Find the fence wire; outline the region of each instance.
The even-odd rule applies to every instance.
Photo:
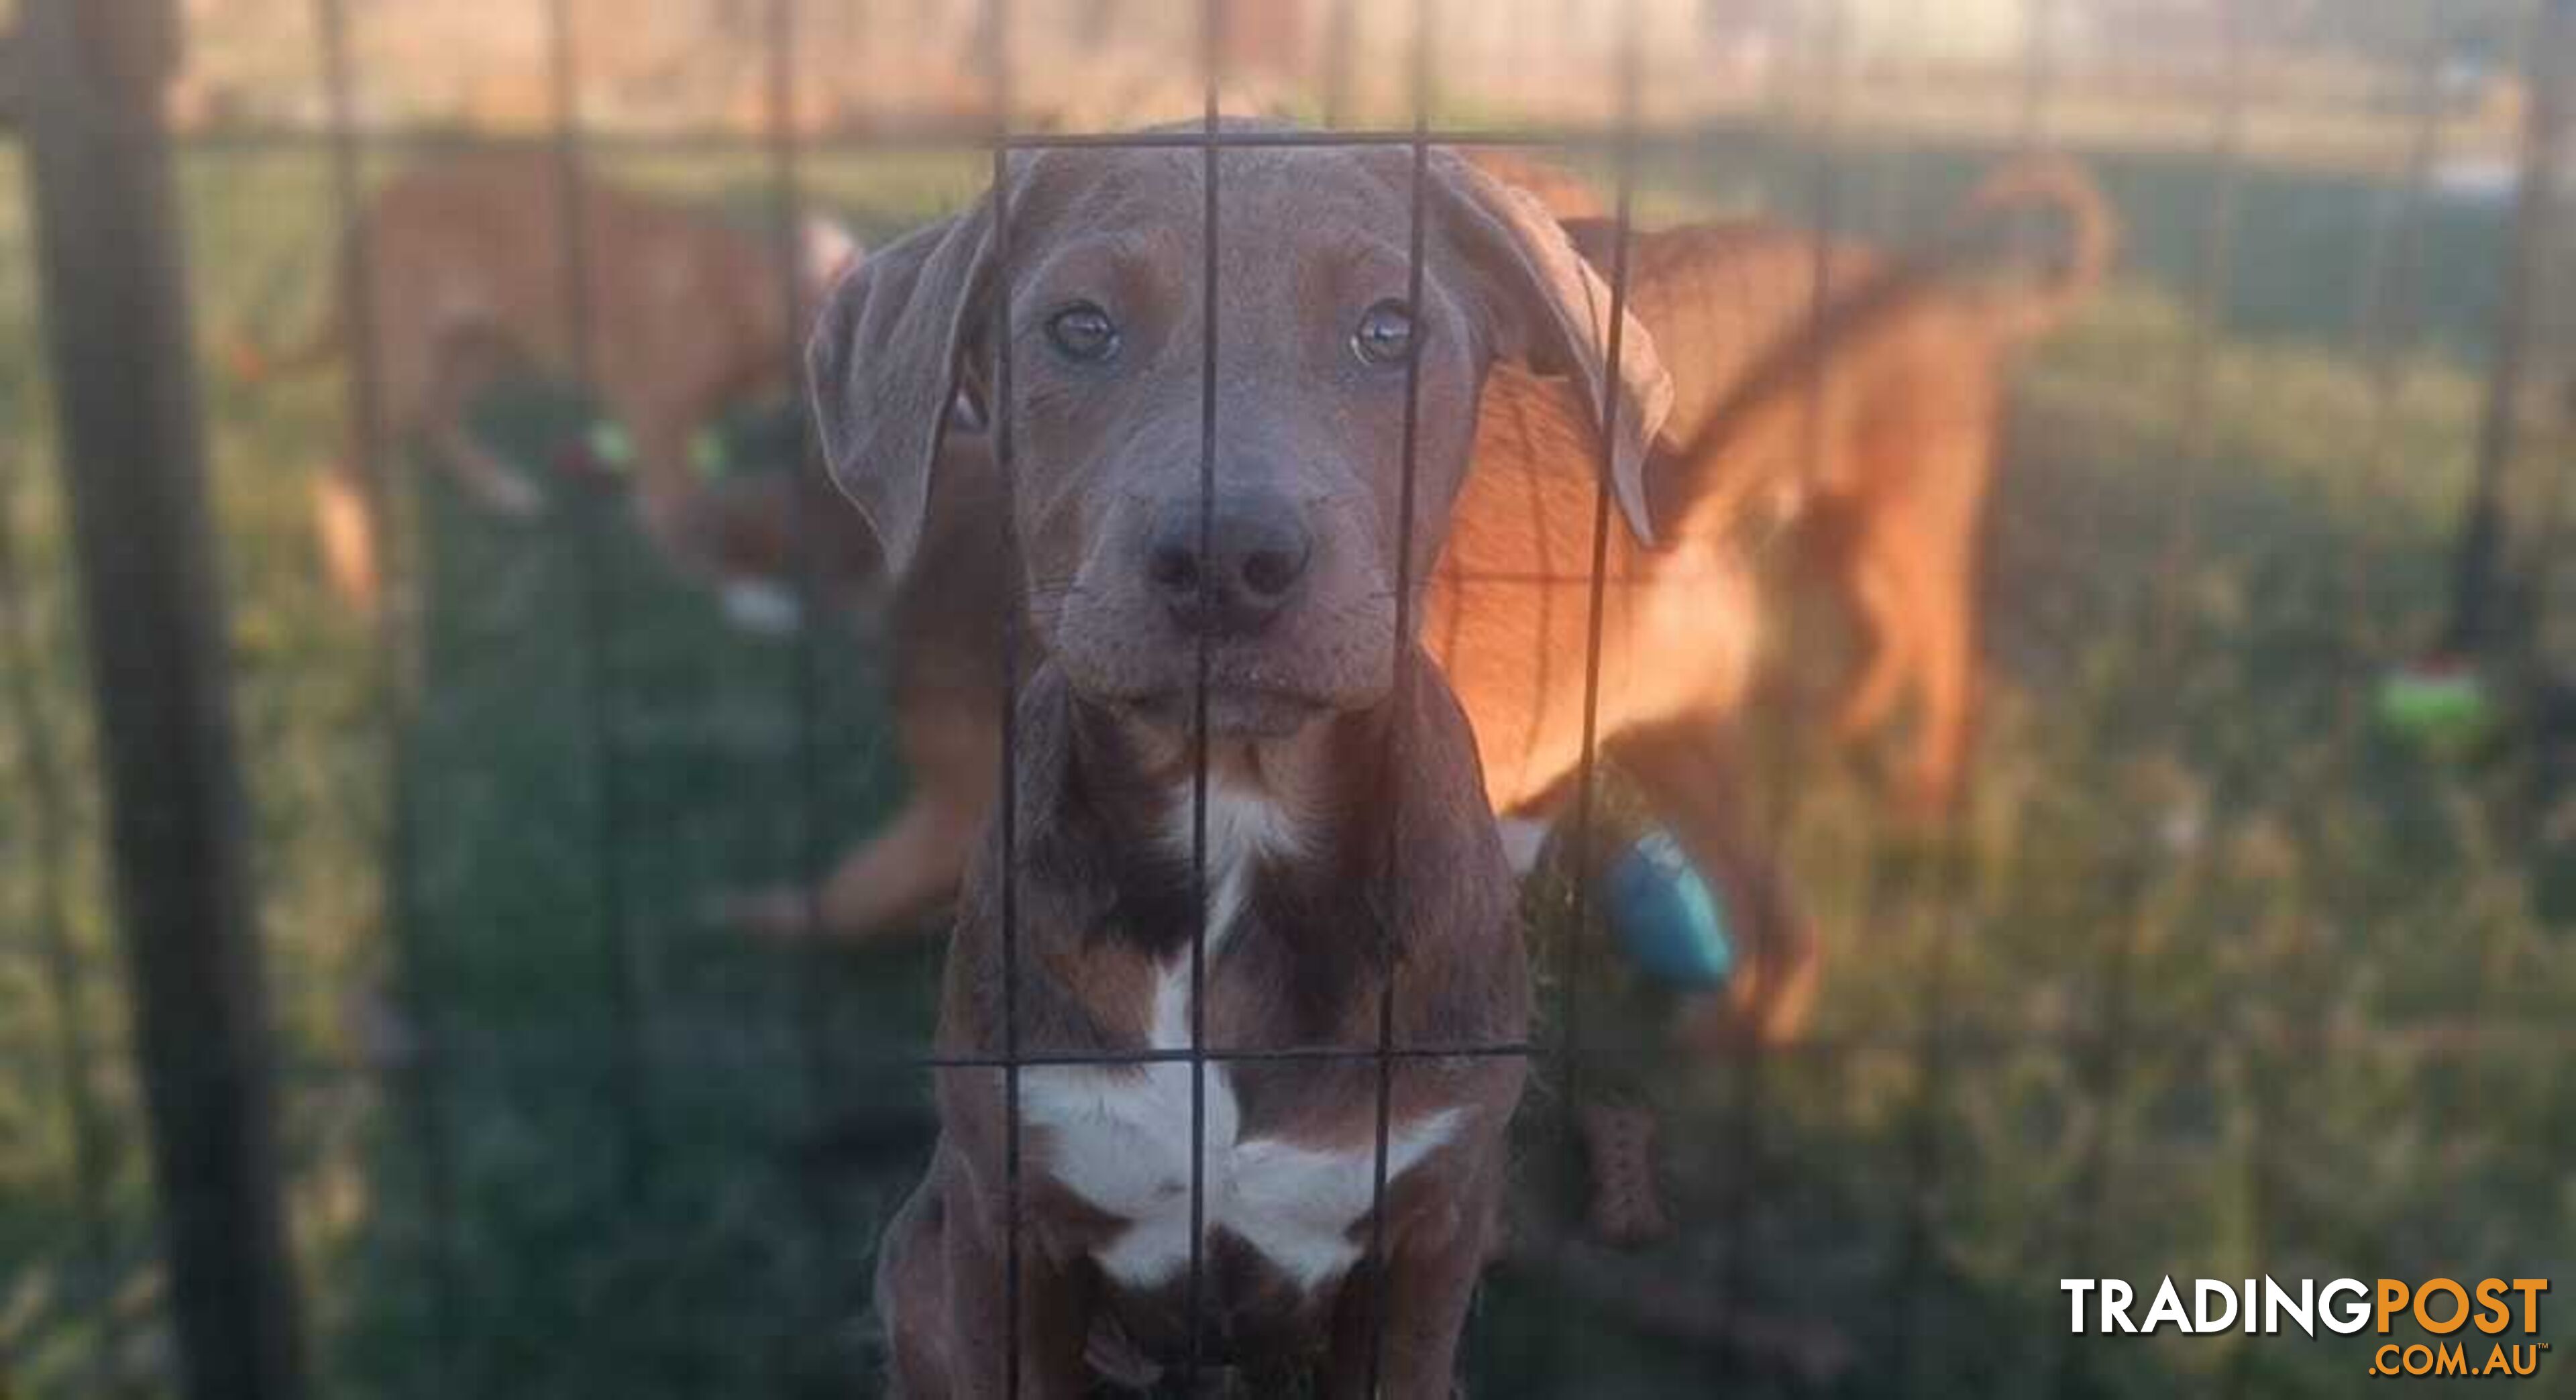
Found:
[[[365,152],[356,128],[357,91],[346,0],[316,0],[314,11],[325,76],[333,225],[346,241],[336,252],[351,359],[349,452],[360,490],[372,495],[390,591],[381,616],[376,658],[388,814],[383,854],[383,908],[393,954],[395,1002],[416,1034],[408,1057],[387,1067],[396,1108],[407,1123],[420,1176],[426,1238],[419,1242],[433,1345],[421,1380],[429,1395],[447,1390],[447,1367],[463,1341],[458,1308],[464,1285],[454,1245],[455,1165],[446,1088],[451,1036],[421,932],[423,922],[416,898],[418,815],[410,773],[413,740],[421,713],[412,666],[419,642],[415,611],[401,596],[422,553],[412,543],[417,511],[405,508],[403,477],[387,454],[375,295],[374,222],[363,217]]]
[[[1407,300],[1422,303],[1432,148],[1520,146],[1609,157],[1615,189],[1601,463],[1591,517],[1581,755],[1572,799],[1571,848],[1594,850],[1603,630],[1609,575],[1609,490],[1640,159],[1699,152],[1729,124],[1654,131],[1640,117],[1640,29],[1634,0],[1622,3],[1611,121],[1606,127],[1452,128],[1435,123],[1439,6],[1414,0],[1408,74],[1411,123],[1401,128],[1242,130],[1222,124],[1225,5],[1200,0],[1203,107],[1197,128],[1130,134],[1023,130],[1015,117],[1009,0],[990,0],[983,28],[991,119],[855,137],[812,137],[797,132],[794,51],[804,0],[766,0],[767,129],[639,136],[590,130],[583,116],[579,38],[570,0],[545,5],[552,130],[538,135],[464,138],[362,122],[347,0],[313,0],[327,99],[322,129],[239,125],[187,138],[197,150],[322,150],[329,159],[349,331],[356,464],[385,521],[410,521],[384,441],[364,175],[368,155],[516,148],[551,153],[559,176],[563,314],[578,380],[593,379],[595,312],[584,192],[597,151],[764,155],[790,332],[781,360],[799,366],[807,289],[797,263],[809,156],[983,145],[989,154],[994,285],[994,453],[1006,511],[1018,490],[1011,312],[1014,160],[1062,149],[1181,149],[1200,155],[1202,183],[1199,550],[1208,556],[1218,482],[1220,202],[1228,150],[1393,147],[1410,159]],[[1370,1288],[1369,1390],[1377,1389],[1391,1312],[1382,1265],[1394,1072],[1406,1061],[1515,1057],[1555,1069],[1567,1159],[1579,1158],[1578,1106],[1586,1079],[1585,938],[1570,941],[1554,1040],[1405,1045],[1395,1038],[1396,965],[1378,992],[1375,1045],[1223,1049],[1206,1043],[1209,644],[1198,639],[1192,734],[1190,1024],[1186,1048],[1069,1054],[1024,1048],[1020,1030],[1019,694],[1030,657],[1016,601],[999,617],[1002,1050],[889,1056],[883,1062],[934,1071],[999,1071],[1005,1103],[1006,1335],[1019,1337],[1024,1310],[1022,1077],[1032,1067],[1187,1065],[1192,1080],[1187,1384],[1201,1379],[1207,1074],[1232,1063],[1367,1063],[1374,1071],[1372,1187],[1366,1253],[1352,1277]],[[1746,1305],[1765,1080],[1784,1061],[1838,1065],[1858,1053],[1906,1054],[1920,1088],[1906,1156],[1901,1242],[1885,1283],[1897,1388],[1909,1391],[1944,1173],[1939,1112],[1960,1061],[2054,1047],[2081,1057],[2094,1102],[2116,1101],[2137,1039],[2151,1031],[2178,1056],[2217,1057],[2237,1047],[2236,1033],[2142,1026],[2132,1001],[2139,922],[2106,940],[2098,1024],[2063,1038],[1978,1033],[1951,1024],[1949,956],[1967,921],[1965,860],[1949,861],[1935,884],[1929,990],[1917,1025],[1734,1053],[1730,1187],[1719,1235],[1728,1308]],[[426,1276],[436,1340],[421,1385],[440,1395],[463,1338],[449,1077],[470,1063],[527,1071],[551,1058],[449,1025],[416,908],[417,815],[407,794],[419,703],[407,664],[419,637],[392,605],[378,652],[392,812],[384,848],[386,918],[402,1001],[418,1047],[393,1073],[421,1179]],[[600,513],[582,531],[584,681],[598,851],[592,895],[612,1021],[611,1093],[621,1128],[621,1180],[631,1203],[651,1191],[656,1153],[645,1083],[664,1067],[650,1051],[650,989],[623,873],[634,795],[623,769],[616,642],[626,613]],[[2199,537],[2197,485],[2214,467],[2212,396],[2232,283],[2248,91],[2242,0],[2225,6],[2209,156],[2213,179],[2171,408],[2184,483],[2173,504],[2146,623],[2160,667],[2179,658]],[[2352,317],[2375,390],[2373,443],[2389,440],[2413,326],[2425,190],[2440,149],[2442,23],[2428,19],[2396,197],[2371,232]],[[95,1185],[108,1175],[88,1069],[99,1053],[69,1010],[80,1003],[58,885],[38,892],[48,966],[64,1016],[58,1051],[85,1245],[107,1267],[113,1236]],[[1846,171],[1837,141],[1844,73],[1844,0],[1811,0],[1795,13],[1823,16],[1804,216],[1815,241],[1807,327],[1820,333],[1837,298],[1827,250],[1843,230]],[[789,674],[796,848],[805,870],[825,867],[819,674],[809,640],[800,641]],[[2063,78],[2051,40],[2061,0],[2027,0],[2017,141],[2026,152],[2049,149],[2048,112]],[[2123,1166],[2115,1121],[2093,1125],[2062,1252],[2080,1261]],[[795,994],[808,1111],[828,1114],[835,1075],[861,1062],[830,1048],[822,991],[806,978]],[[0,520],[0,645],[19,676],[28,647],[16,561]],[[1332,0],[1327,27],[1327,121],[1348,110],[1352,6]],[[1407,360],[1399,537],[1415,528],[1418,360]],[[62,868],[60,775],[31,768],[43,867]],[[1809,359],[1801,453],[1810,478],[1823,451],[1830,363]],[[1413,666],[1411,548],[1399,550],[1396,689]],[[11,717],[24,751],[42,758],[53,745],[31,690],[13,684]],[[2267,1097],[2247,1160],[2260,1210],[2278,1173]],[[800,600],[818,610],[820,560],[801,508],[792,546]],[[2354,555],[2347,596],[2380,662],[2367,559]],[[1571,872],[1571,923],[1580,931],[1597,918],[1591,859]],[[1773,781],[1782,797],[1764,833],[1773,853],[1795,823],[1791,782]],[[2059,1388],[2073,1394],[2089,1383],[2083,1351],[2060,1351]],[[1577,1329],[1559,1328],[1558,1380],[1580,1375]],[[2495,397],[2510,413],[2515,352],[2509,326]],[[1016,1398],[1026,1380],[1016,1344],[1001,1357],[1006,1393]],[[815,488],[813,445],[798,439],[799,497]],[[286,1060],[277,1075],[342,1075],[351,1067]],[[2332,1028],[2301,1026],[2288,1043],[2331,1048]],[[2112,879],[2141,884],[2143,855],[2125,852]],[[2576,1029],[2501,1032],[2576,1047]]]

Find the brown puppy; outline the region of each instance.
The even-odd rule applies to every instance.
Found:
[[[662,200],[593,181],[581,185],[576,211],[583,241],[588,342],[575,345],[561,167],[540,155],[476,155],[407,172],[375,194],[344,247],[342,293],[362,273],[373,323],[381,424],[393,442],[419,434],[435,462],[486,510],[524,519],[544,510],[544,492],[473,435],[465,417],[472,400],[504,363],[527,359],[546,372],[567,376],[586,360],[599,399],[634,442],[640,500],[649,528],[683,563],[698,563],[685,520],[692,439],[726,404],[785,382],[790,338],[788,290],[774,251],[763,241]],[[315,512],[331,579],[352,604],[373,609],[381,586],[374,501],[353,447],[316,481]],[[235,352],[236,368],[249,377],[315,367],[349,351],[355,328],[340,304],[301,346],[273,358],[245,346]],[[816,295],[859,251],[846,232],[812,219],[801,233],[804,284]]]
[[[952,383],[1018,443],[1007,507],[1035,669],[1020,698],[1014,811],[979,843],[951,942],[938,1045],[946,1056],[1041,1055],[1006,1096],[1001,1072],[965,1064],[937,1072],[942,1133],[926,1180],[888,1232],[877,1286],[899,1394],[917,1396],[1088,1394],[1109,1355],[1311,1373],[1322,1395],[1448,1396],[1468,1298],[1493,1236],[1522,1064],[1516,1054],[1372,1056],[1383,1014],[1399,1047],[1514,1045],[1526,1037],[1530,998],[1510,884],[1463,715],[1399,621],[1428,580],[1468,463],[1481,384],[1500,359],[1573,376],[1582,400],[1618,405],[1604,463],[1628,500],[1668,390],[1643,330],[1624,326],[1618,385],[1609,386],[1607,294],[1542,209],[1444,154],[1432,157],[1421,295],[1407,300],[1411,158],[1403,151],[1269,147],[1221,152],[1216,306],[1202,303],[1203,155],[1189,149],[1053,150],[1020,159],[994,202],[911,237],[889,248],[837,291],[815,336],[811,367],[828,459],[901,573],[921,554]],[[1339,1051],[1320,1057],[1131,1062],[1199,1044],[1230,1052]],[[1190,763],[1193,713],[1204,715],[1209,763],[1201,828]],[[1201,457],[1203,392],[1217,415],[1212,459]],[[1368,1343],[1384,1310],[1383,1372]]]
[[[1928,815],[1949,811],[1960,790],[1975,725],[1978,581],[1985,507],[1995,466],[2008,352],[2057,326],[2093,292],[2116,255],[2116,221],[2089,177],[2064,159],[2030,159],[2003,167],[1975,189],[1931,248],[1906,259],[1761,220],[1710,224],[1635,235],[1629,252],[1634,304],[1676,369],[1676,406],[1666,434],[1682,445],[1650,481],[1657,509],[1732,519],[1757,498],[1785,506],[1799,537],[1866,631],[1866,658],[1835,719],[1839,734],[1853,740],[1880,726],[1910,693],[1920,706],[1914,753],[1902,787],[1909,805]],[[2063,226],[2062,269],[2033,290],[1990,293],[1964,285],[1958,273],[1990,255],[1985,245],[2013,213],[2052,213]],[[1599,220],[1572,220],[1568,232],[1597,265],[1609,262],[1616,227]]]

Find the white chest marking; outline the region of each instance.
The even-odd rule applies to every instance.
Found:
[[[1047,1133],[1040,1147],[1049,1173],[1084,1202],[1127,1222],[1097,1254],[1109,1276],[1127,1286],[1151,1288],[1183,1272],[1190,1254],[1192,1066],[1172,1062],[1113,1068],[1042,1066],[1023,1071],[1022,1121]],[[1302,1288],[1311,1289],[1349,1269],[1361,1252],[1350,1236],[1376,1195],[1374,1139],[1341,1149],[1314,1148],[1276,1139],[1241,1137],[1240,1107],[1223,1064],[1204,1065],[1202,1220],[1208,1233],[1223,1231],[1244,1241]],[[1209,966],[1242,909],[1255,860],[1295,849],[1295,827],[1274,804],[1211,786],[1208,812]],[[1160,971],[1148,1040],[1155,1050],[1184,1050],[1190,1045],[1191,970],[1186,951]],[[1390,1184],[1456,1135],[1463,1112],[1448,1108],[1390,1128],[1387,1174]],[[1190,845],[1189,798],[1184,791],[1170,838],[1185,855]]]
[[[1166,1282],[1185,1269],[1189,1253],[1191,1065],[1171,1061],[1130,1068],[1034,1067],[1023,1073],[1022,1110],[1026,1126],[1046,1129],[1045,1159],[1054,1178],[1093,1207],[1128,1222],[1098,1254],[1104,1270],[1125,1285],[1147,1287]],[[1312,1289],[1356,1263],[1360,1250],[1349,1236],[1374,1199],[1374,1141],[1342,1149],[1311,1148],[1276,1139],[1240,1138],[1240,1111],[1224,1064],[1204,1065],[1203,1223],[1208,1232],[1230,1232],[1271,1261],[1302,1288]],[[1390,1128],[1387,1178],[1390,1184],[1454,1136],[1462,1111],[1447,1109]],[[1185,1049],[1189,1042],[1190,971],[1184,957],[1166,970],[1158,987],[1151,1044],[1157,1049]]]

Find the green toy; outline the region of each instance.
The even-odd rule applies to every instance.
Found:
[[[2443,756],[2458,757],[2470,752],[2494,732],[2499,716],[2481,676],[2470,662],[2454,657],[2434,656],[2405,665],[2387,675],[2380,683],[2376,708],[2381,723],[2396,734]]]

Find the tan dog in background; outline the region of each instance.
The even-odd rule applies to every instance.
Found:
[[[1910,693],[1920,706],[1913,755],[1901,785],[1906,804],[1926,816],[1949,811],[1961,791],[1975,726],[1979,633],[1977,590],[1987,501],[1997,461],[2009,353],[2061,324],[2094,293],[2117,253],[2117,220],[2084,170],[2065,159],[2037,158],[2007,164],[1976,187],[1929,248],[1904,257],[1766,220],[1718,222],[1632,235],[1628,258],[1634,304],[1674,370],[1676,405],[1666,435],[1679,446],[1652,482],[1659,514],[1687,503],[1731,517],[1764,500],[1782,511],[1804,553],[1819,567],[1865,631],[1863,663],[1834,720],[1838,736],[1854,741],[1881,726]],[[2057,268],[2034,285],[1989,291],[1959,275],[2000,259],[1992,236],[2034,213],[2059,223]],[[1605,219],[1573,218],[1567,228],[1589,260],[1607,266],[1617,229]]]
[[[545,510],[545,492],[474,433],[466,418],[475,396],[514,363],[566,378],[585,367],[598,400],[633,442],[640,505],[651,533],[684,566],[701,567],[704,555],[687,507],[695,491],[689,460],[694,437],[727,405],[792,381],[790,286],[774,245],[673,202],[590,180],[577,191],[587,342],[576,344],[563,169],[551,157],[530,154],[469,156],[407,172],[376,193],[342,247],[341,299],[302,345],[271,357],[246,343],[234,350],[235,369],[249,379],[320,366],[353,351],[356,331],[345,296],[364,275],[384,449],[417,435],[434,463],[483,508],[504,518],[529,519]],[[315,483],[316,520],[330,578],[352,604],[372,610],[382,589],[377,507],[355,443]],[[799,300],[810,304],[861,251],[845,230],[811,218],[799,232]]]
[[[2117,254],[2117,221],[2092,180],[2072,161],[2045,157],[2008,163],[1971,191],[1933,246],[1906,257],[1766,219],[1727,220],[1632,234],[1629,267],[1635,308],[1663,346],[1676,386],[1672,464],[1655,476],[1658,513],[1690,500],[1729,518],[1758,503],[1775,508],[1863,631],[1863,659],[1834,719],[1837,737],[1856,742],[1885,724],[1909,695],[1919,705],[1913,755],[1901,785],[1906,805],[1924,816],[1950,811],[1960,795],[1975,727],[1979,630],[1976,588],[1986,502],[1997,457],[2007,354],[2056,328],[2094,293]],[[1517,148],[1483,148],[1471,160],[1545,202],[1595,267],[1608,274],[1617,228],[1593,188],[1573,172]],[[2059,224],[2059,267],[2038,286],[1992,295],[1965,286],[1954,274],[1992,256],[1976,241],[2029,214],[2051,214]]]

